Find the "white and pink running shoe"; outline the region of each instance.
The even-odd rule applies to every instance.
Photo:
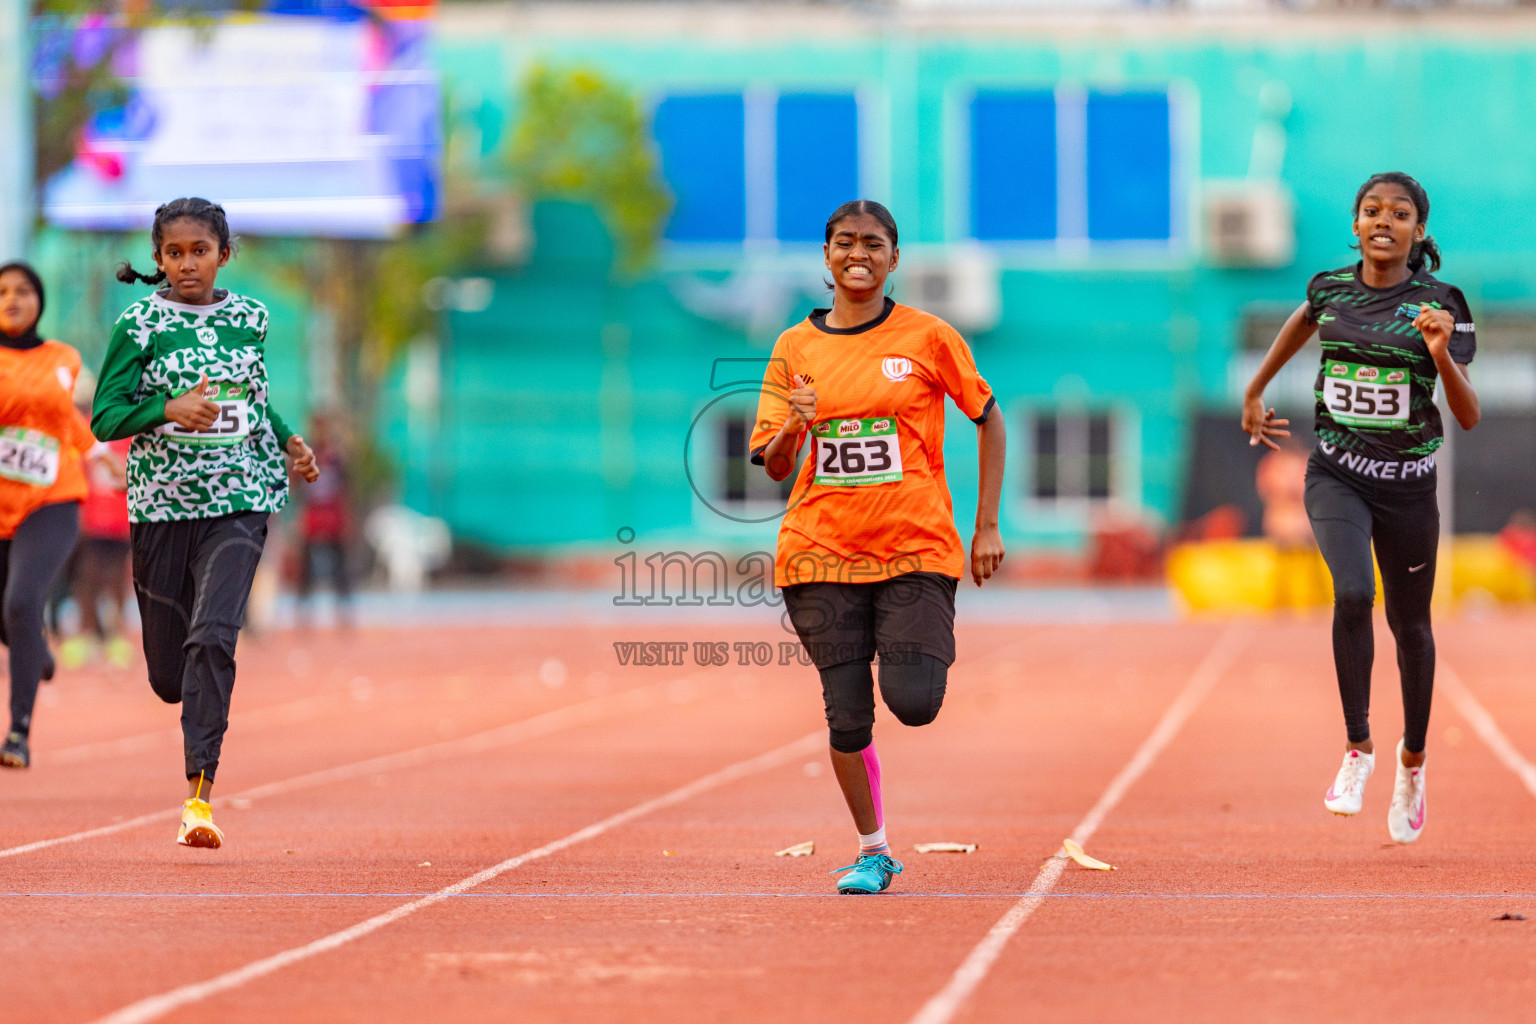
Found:
[[[1334,782],[1324,797],[1325,808],[1337,815],[1351,816],[1359,813],[1362,808],[1365,784],[1374,771],[1375,754],[1352,749],[1347,752]]]
[[[1410,768],[1402,764],[1403,743],[1400,739],[1397,746],[1395,787],[1388,815],[1389,833],[1393,841],[1403,844],[1411,843],[1417,839],[1425,823],[1426,808],[1425,766]]]

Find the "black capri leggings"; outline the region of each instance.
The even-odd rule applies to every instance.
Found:
[[[22,521],[11,538],[0,540],[0,591],[3,595],[3,605],[0,609],[0,639],[9,649],[11,731],[28,735],[40,679],[51,674],[52,661],[44,631],[44,605],[56,576],[73,550],[79,523],[79,503],[74,501],[43,505]]]
[[[1372,609],[1375,593],[1372,553],[1373,540],[1384,588],[1386,618],[1396,642],[1404,712],[1404,747],[1413,753],[1424,751],[1431,707],[1435,661],[1431,614],[1439,533],[1439,514],[1434,487],[1405,490],[1368,482],[1345,481],[1314,452],[1308,463],[1305,503],[1320,550],[1331,572],[1334,588],[1333,651],[1349,741],[1358,743],[1370,738],[1369,717],[1371,675],[1374,656]]]
[[[879,680],[881,698],[899,721],[912,727],[932,723],[942,706],[947,684],[947,671],[955,656],[953,625],[956,578],[916,571],[873,583],[811,583],[784,587],[786,608],[799,637],[820,673],[832,749],[853,754],[870,746],[875,715],[872,660],[877,651],[880,657]]]

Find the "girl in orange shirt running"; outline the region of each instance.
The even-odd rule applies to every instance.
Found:
[[[949,665],[955,660],[954,617],[956,588],[966,566],[945,476],[943,444],[946,395],[978,425],[980,453],[979,501],[969,569],[977,586],[992,576],[1005,555],[997,523],[1006,442],[1002,415],[963,338],[943,320],[885,297],[886,280],[899,261],[897,226],[885,206],[861,199],[840,206],[826,223],[824,253],[834,295],[831,309],[820,309],[779,336],[764,382],[751,447],[752,457],[775,481],[787,478],[808,435],[812,439],[781,526],[774,574],[792,622],[821,676],[833,767],[859,833],[859,856],[836,884],[842,894],[883,892],[903,866],[890,855],[883,812],[880,763],[873,744],[874,682],[870,664],[878,651],[881,698],[899,721],[913,727],[933,722],[943,701]]]
[[[29,265],[15,261],[0,266],[0,589],[3,593],[0,637],[9,649],[11,723],[0,753],[0,765],[24,769],[30,764],[29,731],[39,681],[52,677],[54,666],[43,629],[45,600],[52,583],[73,549],[78,530],[79,504],[87,492],[81,457],[95,444],[88,426],[73,405],[73,393],[81,365],[79,353],[67,344],[40,338],[35,331],[46,301],[42,281]]]

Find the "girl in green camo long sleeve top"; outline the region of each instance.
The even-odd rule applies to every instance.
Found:
[[[127,284],[142,280],[158,290],[135,303],[118,319],[98,382],[92,424],[100,440],[133,437],[127,467],[133,576],[143,627],[143,644],[151,687],[164,702],[180,704],[188,791],[177,842],[184,847],[219,848],[224,834],[213,822],[209,800],[228,722],[235,671],[235,647],[271,514],[284,507],[288,490],[284,453],[293,459],[293,470],[310,482],[318,478],[313,452],[271,409],[264,353],[268,314],[261,302],[214,287],[218,271],[233,253],[224,209],[203,199],[178,199],[157,209],[152,234],[157,274],[145,276],[124,263],[117,276]]]

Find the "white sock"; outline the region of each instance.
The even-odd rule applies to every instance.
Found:
[[[887,841],[885,828],[883,825],[874,832],[868,835],[858,834],[861,854],[886,852],[890,851]]]

